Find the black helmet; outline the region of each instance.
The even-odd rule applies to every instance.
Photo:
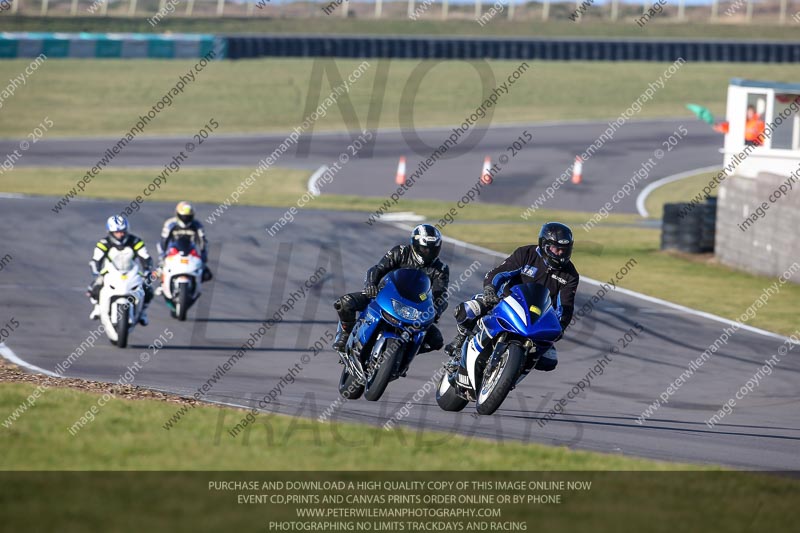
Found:
[[[538,241],[540,254],[549,268],[560,269],[569,263],[573,248],[574,241],[571,229],[566,225],[556,222],[548,222],[542,226]]]
[[[428,266],[437,258],[441,249],[442,241],[441,233],[434,226],[427,224],[420,224],[412,232],[411,240],[412,254],[415,260],[423,266]]]

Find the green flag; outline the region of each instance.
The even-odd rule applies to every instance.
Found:
[[[686,107],[695,114],[698,119],[705,122],[710,125],[714,125],[714,118],[712,113],[705,107],[695,104],[686,104]]]

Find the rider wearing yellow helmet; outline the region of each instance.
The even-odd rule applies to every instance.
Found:
[[[190,237],[196,246],[204,264],[203,281],[208,281],[213,277],[211,272],[207,265],[208,247],[205,231],[203,226],[199,221],[195,219],[195,211],[191,203],[187,201],[181,201],[176,205],[175,216],[166,220],[163,226],[161,234],[160,250],[160,254],[162,261],[171,241],[175,241],[181,237],[186,236]]]

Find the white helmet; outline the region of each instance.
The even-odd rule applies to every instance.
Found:
[[[106,225],[109,234],[108,238],[114,245],[120,246],[127,236],[129,226],[126,218],[120,215],[108,217]],[[122,231],[124,233],[121,238],[117,238],[114,234]]]

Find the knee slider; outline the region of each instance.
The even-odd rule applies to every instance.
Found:
[[[479,301],[475,300],[469,300],[459,304],[456,308],[454,314],[458,324],[471,329],[475,324],[476,319],[482,314],[482,307]]]
[[[347,310],[352,310],[354,303],[352,297],[348,294],[341,297],[334,302],[333,306],[336,311]]]
[[[428,331],[425,339],[425,343],[429,345],[431,349],[435,351],[441,349],[444,345],[444,340],[440,330],[433,325]]]

